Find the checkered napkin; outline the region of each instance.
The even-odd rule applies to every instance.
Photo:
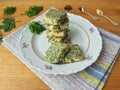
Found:
[[[113,67],[118,55],[120,51],[120,37],[115,35],[100,28],[97,29],[100,31],[100,32],[103,39],[103,49],[97,61],[93,64],[84,70],[80,72],[68,75],[54,75],[46,74],[38,70],[29,64],[26,59],[22,56],[22,53],[20,49],[20,41],[22,34],[23,31],[21,29],[25,27],[23,26],[6,37],[4,39],[3,45],[9,50],[16,56],[18,57],[21,62],[22,62],[33,72],[48,85],[51,89],[56,90],[101,90],[105,84],[106,81],[109,76],[110,73]]]

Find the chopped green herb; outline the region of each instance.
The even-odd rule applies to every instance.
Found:
[[[38,14],[39,14],[39,11],[40,13],[43,9],[43,6],[30,6],[28,11],[25,12],[25,13],[28,17],[32,17]]]
[[[4,13],[4,15],[11,15],[15,13],[16,11],[16,7],[14,6],[10,7],[7,7],[3,9]]]
[[[43,25],[38,23],[38,22],[33,21],[33,22],[30,23],[29,26],[30,31],[35,34],[39,34],[45,30],[47,29],[43,26]]]
[[[6,18],[2,21],[3,25],[0,25],[0,29],[4,29],[5,32],[7,32],[11,30],[16,27],[15,23],[15,19],[13,18]]]
[[[0,31],[0,45],[1,45],[3,41],[2,38],[3,40],[2,34]]]

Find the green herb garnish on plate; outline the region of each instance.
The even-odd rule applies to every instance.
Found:
[[[4,15],[11,15],[15,13],[16,11],[16,7],[14,6],[10,7],[7,7],[3,9],[4,13]]]
[[[38,14],[43,10],[43,6],[30,6],[28,11],[25,12],[25,13],[28,17],[32,17]]]
[[[31,23],[30,21],[29,27],[30,31],[35,34],[40,34],[47,29],[41,24],[37,22],[33,21]]]
[[[4,18],[3,22],[2,20],[3,25],[0,25],[0,29],[4,29],[5,32],[7,32],[11,30],[16,27],[15,23],[15,19],[13,18]]]

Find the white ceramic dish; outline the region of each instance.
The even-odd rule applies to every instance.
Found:
[[[28,28],[28,25],[26,25],[25,24],[24,29],[20,44],[22,52],[24,57],[28,62],[29,63],[35,68],[39,69],[39,70],[49,74],[65,74],[65,75],[78,72],[83,70],[87,67],[94,63],[97,59],[100,54],[100,53],[102,49],[102,39],[98,30],[93,24],[86,19],[80,16],[68,13],[68,16],[70,21],[69,26],[71,38],[72,43],[76,43],[76,44],[80,45],[81,48],[84,53],[84,57],[85,56],[83,61],[73,63],[65,64],[52,64],[46,61],[45,55],[45,51],[47,50],[50,45],[50,44],[47,39],[45,34],[45,30],[42,34],[38,35],[36,35],[32,34]],[[42,17],[43,17],[45,13],[43,14],[34,20],[35,21],[41,21],[42,23]]]

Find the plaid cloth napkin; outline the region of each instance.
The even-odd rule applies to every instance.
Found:
[[[80,72],[74,74],[66,75],[54,75],[46,74],[36,69],[28,63],[26,59],[22,56],[22,53],[20,49],[20,41],[22,34],[23,31],[21,30],[25,27],[23,26],[6,37],[4,39],[3,45],[9,50],[16,56],[18,57],[21,62],[22,62],[33,72],[48,85],[51,89],[56,90],[101,90],[105,84],[106,81],[113,67],[118,55],[120,51],[120,37],[115,35],[100,28],[97,29],[100,31],[100,32],[103,39],[103,49],[101,53],[101,54],[96,62],[84,70]]]

